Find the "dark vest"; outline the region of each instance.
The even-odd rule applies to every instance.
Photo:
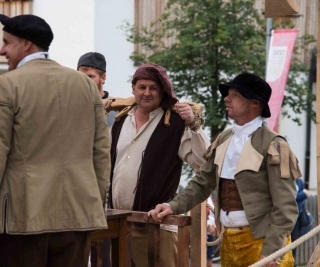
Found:
[[[220,192],[219,197],[220,195],[220,199],[221,207],[224,211],[230,212],[228,211],[236,211],[243,210],[243,206],[241,200],[235,181],[236,180],[230,179],[228,179],[220,178],[219,188]]]
[[[143,158],[139,169],[137,185],[135,191],[133,210],[138,211],[148,211],[160,203],[168,201],[173,198],[176,191],[179,185],[182,167],[182,160],[179,158],[178,153],[182,137],[185,130],[185,124],[178,114],[171,112],[170,123],[169,127],[164,125],[165,112],[156,127],[149,140],[143,155],[135,155]],[[123,116],[121,120],[113,124],[111,135],[112,135],[111,154],[111,168],[109,196],[109,203],[111,208],[113,208],[112,199],[112,187],[113,173],[117,155],[117,144],[123,124],[127,116]]]

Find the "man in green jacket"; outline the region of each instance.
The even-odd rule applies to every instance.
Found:
[[[222,132],[216,139],[206,153],[207,161],[201,169],[200,174],[193,178],[184,191],[168,203],[159,204],[148,214],[158,221],[168,214],[179,214],[187,211],[206,199],[214,189],[217,231],[224,230],[221,251],[221,265],[225,267],[246,267],[275,252],[290,242],[290,234],[294,226],[297,216],[295,179],[301,176],[297,160],[285,139],[269,129],[263,119],[271,116],[268,104],[271,94],[271,87],[262,79],[256,75],[247,72],[239,74],[231,82],[218,86],[226,104],[227,115],[234,120],[233,128]],[[294,262],[291,252],[270,262],[266,266],[293,266]]]
[[[22,15],[10,18],[0,14],[0,21],[3,25],[3,45],[0,50],[0,54],[7,58],[10,71],[0,76],[0,211],[0,267],[43,267],[48,266],[87,267],[91,242],[90,231],[107,228],[107,224],[104,209],[109,182],[110,164],[109,152],[110,148],[109,131],[105,122],[104,109],[96,84],[89,78],[77,71],[62,66],[48,58],[48,52],[53,36],[51,28],[42,18],[32,15]]]

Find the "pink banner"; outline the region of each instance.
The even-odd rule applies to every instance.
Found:
[[[273,30],[270,42],[270,46],[268,56],[267,69],[266,76],[266,80],[272,88],[272,94],[269,103],[270,110],[271,112],[271,116],[268,121],[269,127],[275,131],[277,124],[277,120],[279,116],[283,99],[289,72],[291,61],[292,54],[298,30],[296,29],[286,29],[284,30]]]

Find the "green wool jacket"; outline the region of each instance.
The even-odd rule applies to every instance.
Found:
[[[265,124],[254,132],[241,153],[236,169],[235,180],[246,215],[252,230],[253,234],[256,239],[264,238],[264,242],[261,254],[266,256],[271,254],[281,248],[286,242],[295,224],[298,214],[296,202],[296,194],[295,179],[302,176],[301,175],[297,160],[285,139],[270,130]],[[214,199],[215,197],[215,217],[218,231],[221,231],[220,214],[219,191],[219,180],[224,157],[233,134],[231,130],[226,130],[219,135],[208,150],[206,155],[208,159],[201,169],[200,174],[193,178],[185,189],[183,193],[179,194],[173,201],[169,202],[173,210],[174,214],[180,214],[189,210],[198,204],[206,200],[211,193],[215,190]]]

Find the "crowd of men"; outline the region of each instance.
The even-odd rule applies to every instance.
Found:
[[[225,267],[246,267],[273,253],[291,242],[290,235],[298,216],[295,180],[301,176],[298,162],[286,139],[269,129],[265,120],[271,116],[268,103],[271,95],[271,89],[267,82],[253,73],[242,72],[227,83],[219,85],[219,90],[226,105],[227,116],[233,120],[233,127],[220,133],[211,143],[203,129],[201,116],[187,103],[179,103],[166,68],[153,63],[147,63],[138,67],[133,75],[131,92],[136,103],[117,116],[107,113],[101,99],[109,96],[102,90],[106,79],[106,62],[104,56],[96,52],[89,52],[80,57],[76,70],[64,67],[49,58],[49,47],[54,37],[52,30],[45,20],[35,15],[21,15],[10,18],[0,14],[0,21],[3,26],[3,45],[0,52],[8,61],[8,72],[0,76],[0,267],[87,266],[91,247],[90,233],[95,230],[108,228],[105,208],[123,209],[146,212],[160,223],[165,215],[185,213],[214,193],[216,231],[224,236],[221,251],[221,265]],[[134,224],[129,245],[133,263],[137,267],[148,267],[148,224]],[[173,226],[161,225],[160,240],[160,267],[178,267],[177,254],[177,229]],[[181,194],[176,195],[180,180],[183,162],[191,166],[197,173]],[[269,262],[266,266],[295,266],[291,251]],[[104,249],[109,251],[106,243]],[[109,265],[106,258],[105,266]]]

